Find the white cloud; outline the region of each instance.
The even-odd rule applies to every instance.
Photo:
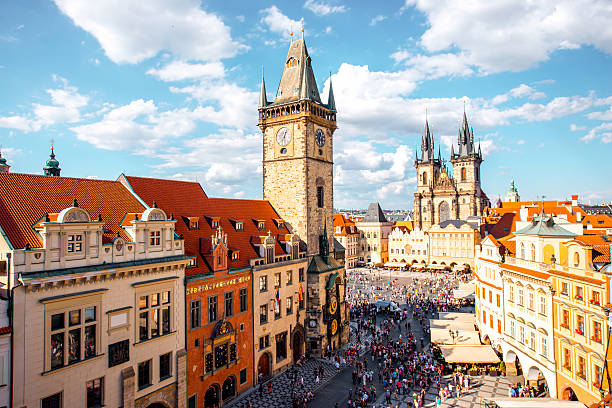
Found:
[[[307,0],[304,4],[304,8],[308,9],[317,15],[322,16],[338,13],[342,13],[347,11],[347,9],[344,5],[340,5],[336,6],[330,4],[322,1],[311,0]]]
[[[586,127],[584,126],[579,126],[575,124],[570,124],[570,131],[574,132],[575,131],[579,131],[586,130]]]
[[[109,150],[130,150],[137,153],[144,153],[156,148],[165,138],[182,136],[192,131],[196,126],[193,112],[186,109],[179,109],[160,113],[152,100],[146,101],[139,99],[122,106],[114,108],[105,114],[102,119],[97,122],[73,127],[71,129],[76,135],[78,139],[90,143],[99,148]]]
[[[289,37],[290,33],[299,30],[303,25],[303,19],[297,20],[293,20],[281,12],[279,8],[274,5],[259,12],[263,14],[263,16],[260,21],[266,26],[269,31],[280,35],[283,37]]]
[[[517,145],[524,145],[526,143],[525,140],[521,139],[520,138],[517,142]]]
[[[506,93],[495,96],[492,100],[493,105],[497,105],[506,102],[513,98],[522,98],[527,97],[532,100],[540,99],[546,97],[546,93],[537,91],[533,88],[525,84],[522,84],[517,87],[512,89]]]
[[[188,79],[211,78],[222,78],[225,74],[225,69],[223,63],[219,62],[201,63],[191,63],[183,61],[173,61],[163,67],[158,69],[154,68],[149,69],[146,73],[166,82],[171,81],[180,81]]]
[[[609,22],[612,18],[612,11],[607,0],[541,0],[536,2],[527,0],[475,0],[469,3],[446,0],[406,0],[403,10],[410,7],[416,8],[425,14],[429,26],[421,38],[421,43],[428,52],[435,53],[456,48],[465,54],[470,63],[489,73],[504,71],[521,71],[547,60],[556,49],[574,49],[584,45],[591,45],[607,53],[612,53],[612,33]]]
[[[378,15],[371,19],[371,20],[369,24],[370,26],[374,26],[378,23],[384,21],[387,17],[382,15]]]
[[[20,115],[12,115],[10,116],[0,116],[0,128],[6,128],[20,130],[25,132],[36,131],[41,128],[41,124],[36,121]]]
[[[200,0],[174,0],[170,2],[163,0],[101,0],[90,2],[84,2],[80,0],[54,0],[59,9],[70,18],[75,24],[95,37],[111,60],[117,63],[137,63],[154,56],[163,51],[169,51],[179,59],[200,60],[216,60],[234,56],[246,47],[231,39],[230,29],[217,15],[201,10]]]
[[[612,142],[612,122],[605,122],[590,130],[586,135],[580,139],[585,142],[589,142],[596,139],[600,139],[602,143],[608,144]]]
[[[612,107],[611,107],[606,111],[600,112],[602,111],[592,112],[586,115],[590,119],[602,120],[607,121],[612,120]]]

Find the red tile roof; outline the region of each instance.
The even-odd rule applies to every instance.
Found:
[[[208,198],[199,184],[200,183],[126,176],[131,189],[144,201],[149,204],[156,201],[158,207],[177,218],[176,232],[184,237],[185,255],[196,257],[196,268],[188,268],[185,274],[190,275],[211,272],[211,266],[206,259],[211,237],[216,230],[211,227],[210,219],[218,218],[220,227],[228,236],[228,251],[240,251],[240,259],[236,261],[228,260],[229,269],[248,266],[250,259],[261,258],[254,244],[262,242],[262,237],[267,236],[269,231],[274,237],[283,239],[288,232],[285,226],[281,230],[275,220],[282,219],[268,201],[256,200]],[[189,229],[188,217],[199,217],[199,230]],[[276,238],[275,254],[282,254],[286,253]],[[238,220],[243,221],[243,231],[236,231],[235,225]],[[261,220],[266,222],[264,230],[259,230],[256,223]]]
[[[99,213],[102,217],[106,231],[103,235],[104,242],[108,242],[114,238],[118,231],[126,241],[131,241],[129,235],[123,231],[119,224],[127,212],[140,213],[146,208],[117,181],[99,180],[63,177],[56,177],[16,173],[1,173],[0,178],[0,224],[14,248],[24,248],[27,243],[33,248],[42,247],[42,239],[32,227],[48,213],[58,213],[73,205],[73,201],[76,197],[79,207],[88,211],[93,220],[97,219]]]
[[[355,222],[347,218],[342,214],[334,214],[333,217],[334,235],[340,235],[357,234],[358,232],[355,225]],[[337,232],[337,227],[341,227],[341,232]]]

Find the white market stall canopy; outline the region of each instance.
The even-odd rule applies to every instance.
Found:
[[[441,345],[439,347],[446,362],[451,363],[468,364],[472,363],[476,364],[481,363],[499,363],[500,359],[490,345]]]
[[[449,320],[434,319],[430,319],[430,328],[432,329],[436,328],[437,329],[443,329],[447,330],[451,329],[454,331],[458,330],[461,331],[475,331],[475,326],[473,320],[471,322],[467,321]]]
[[[448,329],[433,328],[430,333],[431,335],[431,342],[435,344],[446,345],[481,345],[479,334],[477,331],[462,331],[454,332],[457,334],[454,340],[450,334]]]
[[[468,300],[471,299],[475,299],[475,294],[473,290],[469,291],[457,289],[453,289],[453,298],[456,299],[464,299]]]
[[[498,398],[490,400],[485,400],[486,404],[490,406],[494,404],[496,406],[500,408],[584,408],[585,405],[577,401],[570,401],[547,398]]]
[[[462,321],[471,322],[473,323],[475,319],[475,315],[471,313],[449,312],[440,312],[439,315],[439,319],[444,320],[449,320]]]
[[[406,263],[398,262],[387,262],[383,265],[386,267],[406,267],[407,264]]]

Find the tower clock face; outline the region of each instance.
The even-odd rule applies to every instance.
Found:
[[[331,334],[334,335],[337,333],[338,327],[338,323],[336,319],[333,319],[330,326],[331,332]]]
[[[282,146],[287,146],[291,140],[292,134],[291,136],[291,132],[289,129],[282,127],[284,128],[279,129],[276,136],[277,143]]]
[[[332,296],[329,303],[329,312],[330,314],[334,314],[336,312],[338,304],[337,299],[335,296]]]
[[[315,133],[315,137],[316,143],[320,146],[318,147],[323,147],[325,143],[325,136],[322,130],[321,129],[317,129]]]

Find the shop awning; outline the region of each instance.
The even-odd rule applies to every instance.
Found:
[[[578,401],[573,401],[561,400],[550,398],[496,398],[489,400],[485,400],[485,404],[493,404],[500,408],[583,408],[586,406]]]
[[[450,334],[448,329],[433,328],[430,333],[431,335],[431,342],[435,344],[444,345],[479,345],[481,344],[478,331],[453,331],[456,335],[454,339]]]
[[[387,262],[383,265],[386,267],[406,267],[407,264],[406,263],[398,262]]]
[[[465,299],[467,300],[471,299],[475,299],[475,294],[473,290],[469,291],[469,290],[454,289],[453,292],[453,298],[456,299]]]
[[[447,363],[470,364],[470,363],[477,364],[490,364],[499,363],[500,359],[490,345],[441,345],[439,347],[445,360]]]
[[[462,331],[474,331],[475,327],[474,322],[465,321],[449,320],[434,319],[430,319],[430,328],[432,329],[436,328],[437,329],[445,329],[447,332],[450,328],[455,331],[457,330]]]
[[[475,315],[471,313],[449,312],[440,312],[439,315],[439,319],[444,320],[450,320],[463,321],[474,322],[475,316]]]

